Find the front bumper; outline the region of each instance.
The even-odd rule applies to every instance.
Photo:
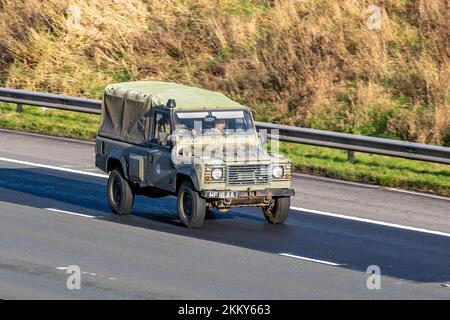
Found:
[[[281,197],[294,196],[295,194],[294,189],[284,188],[267,188],[269,189],[255,190],[236,191],[226,190],[201,190],[200,194],[203,198],[210,199],[251,199],[264,198]]]

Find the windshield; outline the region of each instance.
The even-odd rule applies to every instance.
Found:
[[[254,126],[249,111],[245,110],[231,110],[229,111],[205,111],[183,112],[176,112],[174,115],[175,130],[174,134],[179,135],[219,135],[223,134],[227,135],[232,134],[243,134],[254,133]]]

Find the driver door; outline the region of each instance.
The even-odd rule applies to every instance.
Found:
[[[168,139],[171,134],[171,130],[170,117],[169,113],[162,110],[155,110],[152,117],[151,135],[150,146],[152,150],[151,163],[149,167],[149,175],[151,184],[156,187],[167,190],[171,190],[171,186],[169,183],[170,174],[172,169],[171,152],[172,143]]]

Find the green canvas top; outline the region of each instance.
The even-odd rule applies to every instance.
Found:
[[[149,95],[153,101],[158,104],[166,104],[169,99],[174,99],[176,102],[176,110],[215,109],[246,109],[248,108],[230,99],[221,93],[184,85],[178,84],[172,82],[152,81],[134,81],[132,82],[125,82],[108,85],[105,90],[106,94],[122,97],[126,94],[134,100],[139,100],[146,99]]]

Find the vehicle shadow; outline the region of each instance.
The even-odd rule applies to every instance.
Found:
[[[209,212],[204,227],[200,229],[186,229],[178,220],[175,197],[154,199],[143,197],[136,197],[132,216],[116,216],[111,213],[107,203],[105,192],[106,179],[57,172],[41,168],[28,168],[24,169],[2,168],[0,172],[0,201],[39,208],[52,208],[92,215],[99,219],[122,224],[211,241],[277,254],[284,253],[337,263],[339,267],[366,272],[369,265],[379,265],[382,275],[418,282],[450,282],[450,237],[443,236],[312,214],[304,212],[292,211],[285,225],[271,225],[267,224],[259,208],[234,208],[227,213]]]

